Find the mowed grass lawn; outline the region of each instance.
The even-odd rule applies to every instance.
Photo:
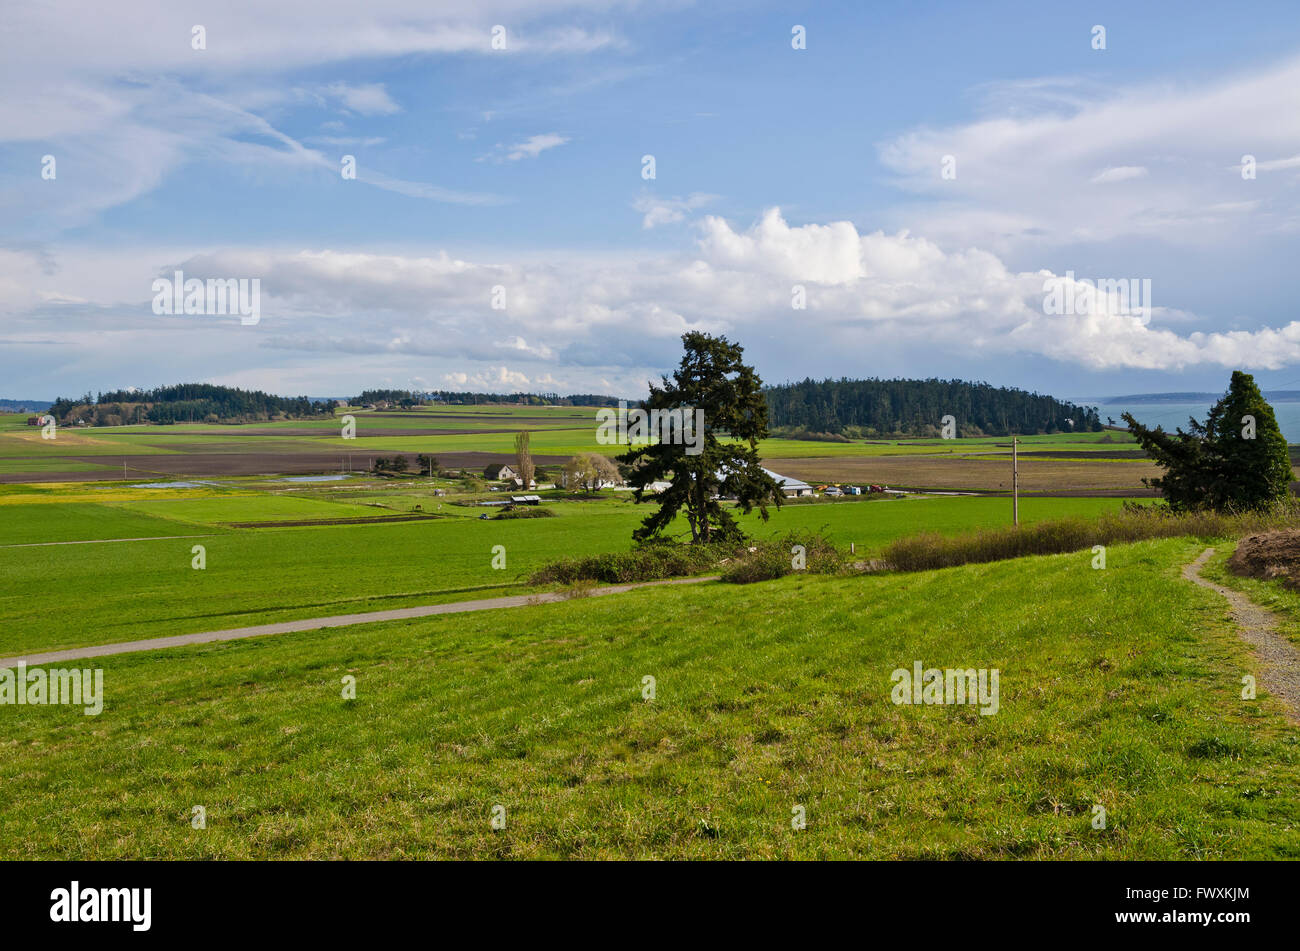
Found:
[[[1300,857],[1300,745],[1268,699],[1241,701],[1240,679],[1251,663],[1217,596],[1178,577],[1202,545],[1169,540],[1110,548],[1106,570],[1092,570],[1090,553],[1028,559],[906,576],[795,577],[758,585],[659,589],[518,609],[273,637],[95,660],[105,671],[106,703],[98,718],[69,707],[5,707],[0,766],[0,856],[7,858],[1033,858],[1196,859]],[[897,706],[890,701],[891,672],[920,660],[925,666],[999,669],[1000,710],[984,717],[972,706]],[[356,700],[341,699],[344,675],[356,677]],[[195,805],[206,809],[207,829],[190,827]],[[1106,829],[1093,829],[1093,806],[1106,808]],[[656,678],[653,703],[641,696],[646,676]],[[806,810],[806,829],[790,826],[797,805]],[[497,805],[505,807],[505,829],[491,828]]]
[[[632,505],[626,495],[598,502],[553,504],[557,518],[479,521],[479,509],[443,505],[450,517],[406,523],[228,530],[221,525],[311,511],[315,517],[383,513],[372,507],[275,496],[238,496],[114,503],[126,507],[65,506],[56,502],[0,506],[6,537],[25,541],[68,540],[84,528],[83,539],[212,533],[208,538],[0,549],[0,657],[67,648],[340,614],[520,593],[532,572],[557,558],[628,550],[632,531],[653,507]],[[823,531],[844,549],[855,542],[859,556],[868,557],[893,538],[924,530],[953,533],[1010,520],[1010,502],[1003,499],[952,497],[786,506],[763,525],[755,513],[742,522],[755,535]],[[1037,499],[1022,501],[1022,520],[1093,514],[1119,506],[1115,499]],[[111,526],[83,514],[100,510],[128,520]],[[192,548],[198,543],[205,548],[206,568],[194,570]],[[494,547],[505,547],[505,569],[493,568]]]

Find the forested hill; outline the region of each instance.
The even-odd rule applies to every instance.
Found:
[[[1000,435],[1102,430],[1102,425],[1095,408],[1083,407],[1047,396],[1016,389],[955,380],[810,380],[765,388],[769,412],[769,424],[774,434],[807,436],[821,434],[849,437],[900,435],[940,436],[943,416],[954,416],[960,435]]]
[[[49,410],[64,425],[83,421],[88,425],[127,425],[139,423],[212,422],[240,422],[328,415],[334,410],[331,404],[313,401],[304,396],[288,398],[265,393],[209,384],[180,384],[147,390],[122,390],[92,395],[88,393],[79,399],[58,398]]]
[[[617,397],[594,394],[572,394],[564,397],[554,393],[527,393],[517,392],[509,394],[445,391],[418,391],[387,389],[365,390],[350,401],[353,405],[368,406],[384,402],[401,407],[411,407],[425,405],[452,404],[479,405],[492,404],[564,406],[616,406],[620,402]]]

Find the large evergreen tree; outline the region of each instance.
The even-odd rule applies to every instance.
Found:
[[[1280,432],[1271,406],[1266,402],[1250,374],[1234,370],[1227,393],[1213,406],[1204,424],[1190,418],[1188,431],[1165,432],[1161,427],[1145,428],[1128,412],[1122,415],[1144,450],[1167,472],[1163,477],[1143,481],[1160,492],[1174,510],[1208,508],[1217,510],[1261,508],[1288,495],[1293,475],[1286,441]]]
[[[736,521],[720,503],[718,495],[734,497],[746,514],[757,507],[763,520],[768,519],[767,503],[781,504],[780,486],[760,467],[756,443],[767,435],[767,408],[758,374],[742,361],[743,347],[726,339],[694,331],[682,335],[685,353],[672,379],[662,377],[662,388],[651,384],[645,410],[703,410],[704,431],[698,454],[689,453],[686,443],[662,441],[630,450],[618,459],[632,470],[629,479],[637,502],[642,502],[644,489],[655,481],[669,481],[670,487],[650,498],[660,505],[633,534],[638,542],[661,534],[682,511],[690,527],[692,544],[736,540],[744,537]]]

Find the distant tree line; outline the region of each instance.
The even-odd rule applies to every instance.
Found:
[[[45,412],[51,405],[48,401],[0,399],[0,411],[7,412]]]
[[[1006,435],[1101,430],[1103,426],[1096,409],[1065,402],[1052,397],[1018,389],[954,380],[869,379],[807,380],[764,388],[773,435],[872,437],[893,435],[940,436],[943,416],[954,416],[959,435]]]
[[[88,425],[126,425],[144,423],[251,421],[331,415],[334,407],[328,402],[314,402],[305,396],[286,398],[265,393],[209,384],[179,384],[146,390],[123,390],[102,392],[95,396],[88,392],[78,399],[59,398],[51,405],[50,413],[63,423],[83,422]]]
[[[537,394],[516,392],[511,394],[444,391],[419,391],[388,389],[365,390],[349,401],[352,405],[363,406],[384,402],[403,407],[444,403],[476,405],[508,403],[512,404],[568,406],[618,406],[619,398],[607,395],[587,394],[573,394],[566,396],[550,393]]]

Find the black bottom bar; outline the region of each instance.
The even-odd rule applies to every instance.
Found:
[[[494,937],[518,929],[534,939],[546,934],[680,938],[679,925],[771,938],[775,929],[842,924],[856,934],[943,942],[994,936],[1059,937],[1133,933],[1184,938],[1195,932],[1226,941],[1261,926],[1276,929],[1294,921],[1296,874],[1287,863],[807,863],[795,864],[657,863],[49,863],[0,863],[0,907],[6,939],[28,934],[92,936],[96,933],[131,939],[205,937],[371,938],[389,929],[438,929],[475,925]],[[114,917],[115,921],[71,921],[73,917]]]

